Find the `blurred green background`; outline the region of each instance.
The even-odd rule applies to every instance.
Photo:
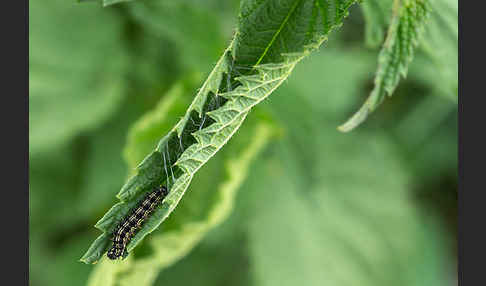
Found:
[[[336,130],[363,102],[372,88],[379,47],[366,46],[364,17],[361,7],[355,6],[343,25],[322,48],[299,64],[287,82],[251,113],[242,128],[214,159],[197,174],[189,192],[167,222],[169,226],[190,218],[201,209],[199,190],[211,190],[220,183],[236,146],[248,146],[258,140],[250,130],[260,122],[267,122],[272,134],[251,161],[247,170],[241,170],[241,181],[228,219],[208,232],[188,254],[159,272],[153,285],[456,285],[457,104],[448,82],[440,81],[426,52],[418,52],[407,77],[388,100],[358,130],[345,134]],[[29,1],[29,158],[30,196],[29,255],[30,285],[86,285],[94,266],[80,263],[79,259],[100,232],[93,225],[117,200],[115,196],[133,169],[180,116],[228,44],[236,27],[239,1],[203,0],[167,1],[157,0],[129,2],[104,8],[98,3],[63,0]]]

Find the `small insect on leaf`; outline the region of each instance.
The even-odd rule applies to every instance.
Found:
[[[141,227],[144,222],[167,195],[169,190],[163,185],[162,187],[156,188],[151,192],[147,194],[140,204],[116,227],[112,237],[113,245],[107,253],[107,258],[114,260],[122,257],[126,257],[126,248],[131,239]]]

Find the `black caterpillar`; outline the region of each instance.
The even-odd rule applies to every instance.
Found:
[[[156,207],[168,194],[167,188],[163,186],[155,189],[147,195],[138,207],[133,210],[129,216],[128,216],[118,225],[113,233],[113,246],[107,253],[107,258],[114,260],[124,255],[126,247],[137,231],[139,230],[146,219],[152,213]]]

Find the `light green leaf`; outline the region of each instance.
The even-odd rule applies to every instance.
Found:
[[[244,223],[248,224],[249,234],[250,264],[256,285],[321,285],[371,285],[375,286],[402,285],[445,285],[448,259],[442,232],[436,221],[425,219],[417,210],[409,185],[411,177],[396,146],[384,132],[366,132],[360,128],[352,137],[339,135],[332,131],[331,123],[314,124],[319,113],[304,101],[295,99],[292,90],[286,90],[269,107],[274,108],[284,126],[288,128],[285,139],[272,145],[272,155],[256,164],[241,193],[247,196],[246,214]],[[296,106],[291,114],[287,114],[288,106]],[[306,164],[295,163],[303,159]]]
[[[429,13],[429,5],[428,0],[394,0],[391,23],[388,29],[387,36],[379,55],[378,60],[378,67],[374,82],[375,86],[370,95],[360,109],[346,122],[337,128],[341,131],[347,132],[352,130],[360,124],[380,105],[387,95],[391,96],[397,85],[401,77],[406,77],[409,63],[412,61],[415,49],[418,45],[420,37],[424,29],[425,23]]]
[[[334,166],[321,168],[328,171],[332,168],[337,171],[316,182],[309,191],[312,195],[305,196],[302,190],[304,186],[297,184],[291,170],[282,170],[285,163],[276,161],[268,163],[260,175],[266,177],[264,187],[268,194],[263,200],[272,200],[271,206],[260,207],[260,212],[250,219],[250,254],[255,279],[262,285],[327,285],[405,285],[444,285],[442,270],[434,265],[441,263],[441,253],[444,249],[439,237],[425,227],[410,203],[403,187],[406,181],[387,170],[386,174],[400,181],[391,181],[383,182],[380,173],[376,173],[377,179],[363,173],[360,181],[353,172],[361,172],[356,168],[352,170]],[[337,184],[342,173],[356,181],[346,184]],[[379,146],[372,154],[383,152],[383,146]],[[376,157],[370,156],[369,163],[376,162]],[[380,184],[374,184],[375,180],[379,180]],[[365,150],[370,151],[367,145]]]
[[[254,1],[246,1],[242,2],[238,29],[233,40],[200,89],[183,117],[159,143],[153,152],[146,157],[138,167],[138,173],[126,182],[117,196],[122,201],[111,208],[95,226],[105,233],[111,233],[118,223],[143,196],[155,186],[165,184],[170,192],[161,205],[147,221],[126,247],[129,253],[148,234],[157,228],[170,214],[182,198],[196,172],[222,148],[239,128],[251,109],[266,98],[287,79],[297,63],[326,40],[329,32],[340,26],[354,0],[334,1],[287,0],[262,2]],[[107,237],[103,234],[81,260],[87,263],[97,262],[103,254],[100,250],[105,246]]]

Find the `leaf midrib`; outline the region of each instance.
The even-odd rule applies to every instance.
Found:
[[[302,0],[299,0],[295,2],[295,3],[292,7],[282,23],[281,24],[279,28],[273,36],[271,40],[267,46],[266,47],[263,53],[258,60],[255,65],[255,66],[259,65],[268,52],[270,48],[273,44],[280,33],[281,32],[291,16],[295,10],[297,6],[301,1]]]

